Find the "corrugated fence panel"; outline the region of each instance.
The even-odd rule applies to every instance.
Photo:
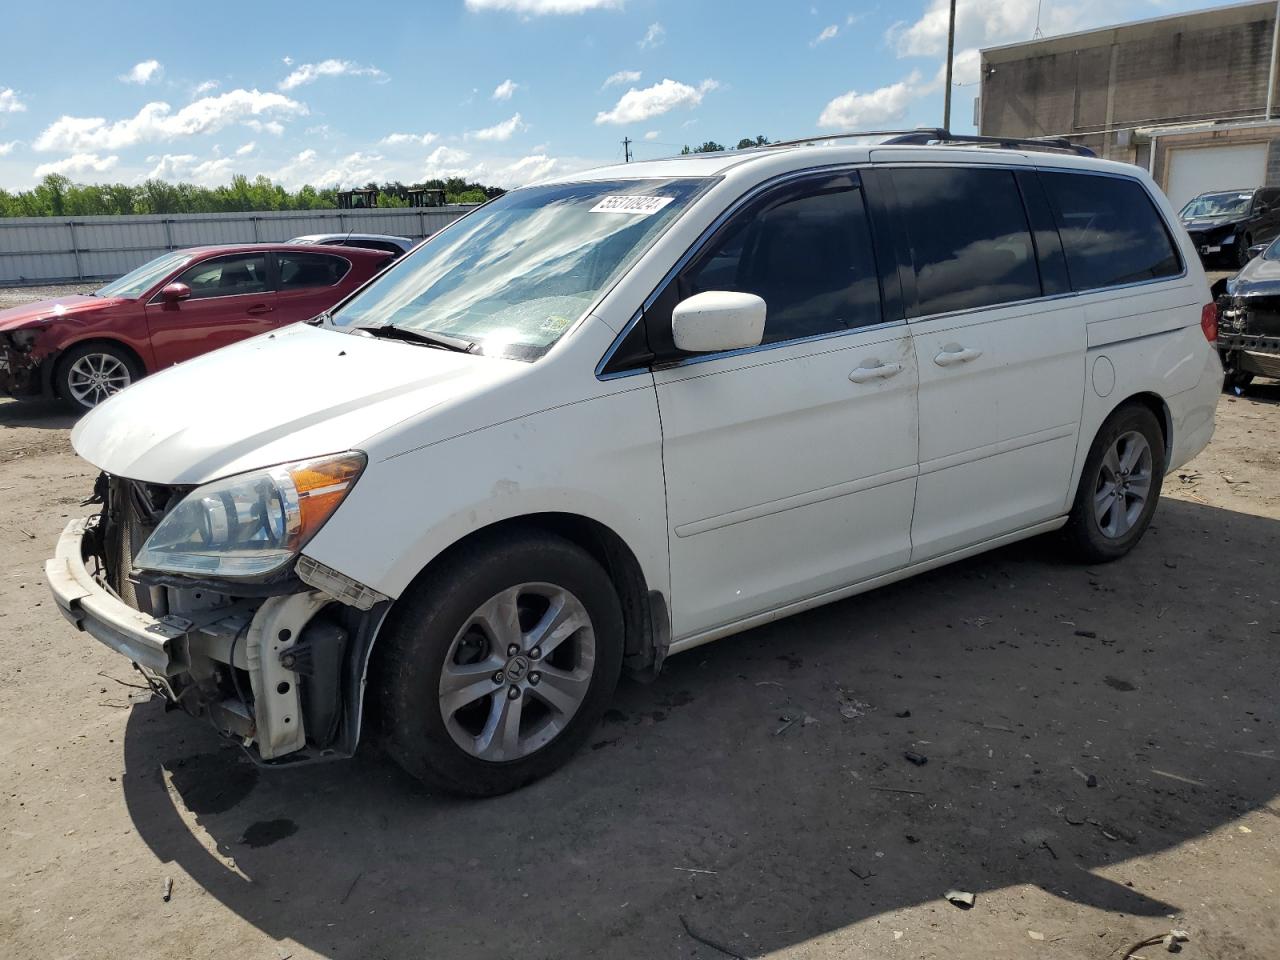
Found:
[[[258,213],[194,214],[163,216],[56,218],[0,218],[0,284],[12,285],[82,279],[96,280],[116,277],[170,249],[228,243],[280,242],[299,235],[346,232],[391,234],[417,239],[431,235],[469,211],[472,206],[451,206],[436,208],[390,208],[357,210],[267,211]]]

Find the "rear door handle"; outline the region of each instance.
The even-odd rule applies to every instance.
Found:
[[[275,309],[267,304],[258,304],[248,308],[247,313],[254,316],[267,314],[271,312]]]
[[[896,375],[902,371],[903,365],[897,362],[887,363],[882,363],[878,361],[870,361],[863,364],[849,374],[849,380],[858,383],[862,383],[880,379],[886,379]]]
[[[948,344],[934,359],[935,365],[946,366],[967,362],[982,356],[982,350],[961,347],[956,344]]]

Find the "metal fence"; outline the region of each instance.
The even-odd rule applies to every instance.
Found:
[[[443,207],[292,211],[248,213],[123,216],[0,218],[0,285],[10,286],[65,281],[110,279],[120,275],[166,251],[194,246],[258,242],[278,242],[304,234],[354,232],[389,234],[419,239],[429,236],[470,210],[470,206],[451,205]]]

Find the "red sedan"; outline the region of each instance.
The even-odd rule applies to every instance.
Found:
[[[0,310],[0,392],[19,397],[56,395],[83,409],[90,408],[146,374],[243,339],[318,315],[376,274],[394,258],[384,251],[339,247],[317,248],[311,245],[257,244],[188,249],[164,254],[87,296],[73,295]]]

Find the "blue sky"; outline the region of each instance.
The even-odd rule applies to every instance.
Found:
[[[906,0],[897,4],[704,0],[437,0],[356,5],[322,2],[182,7],[146,0],[118,3],[49,1],[8,6],[0,71],[0,188],[28,188],[47,172],[62,172],[79,182],[138,182],[149,176],[217,185],[236,173],[265,174],[286,184],[342,185],[396,179],[407,182],[455,174],[507,186],[621,159],[623,136],[633,139],[636,158],[660,157],[710,138],[733,146],[743,136],[791,137],[847,129],[940,124],[948,0]],[[969,129],[977,83],[978,47],[1030,39],[1038,24],[1046,35],[1211,6],[1203,0],[959,0],[953,129]]]

